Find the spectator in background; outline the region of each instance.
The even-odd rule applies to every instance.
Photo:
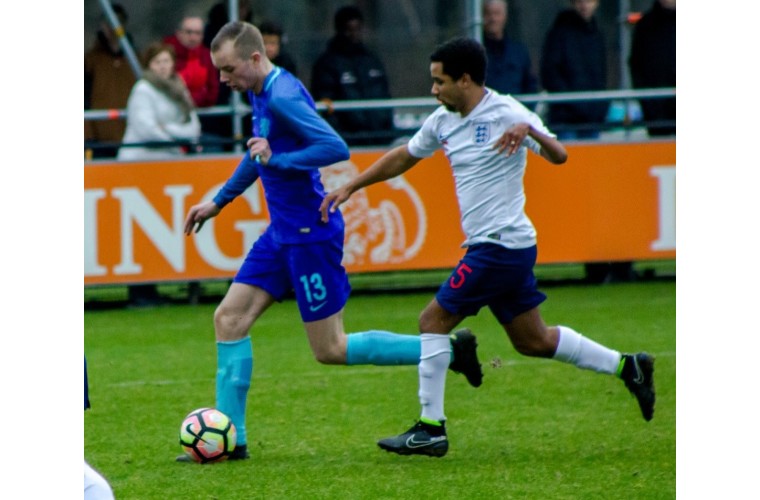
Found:
[[[158,42],[149,45],[143,56],[144,71],[141,79],[136,82],[130,94],[127,104],[127,127],[123,140],[124,146],[119,149],[117,159],[122,160],[146,160],[175,159],[181,157],[185,151],[182,147],[176,145],[168,146],[126,146],[131,143],[158,142],[181,140],[195,141],[200,137],[201,127],[191,96],[183,80],[175,71],[175,58],[172,46]],[[137,307],[157,305],[163,302],[155,284],[132,285],[128,289],[128,297],[130,305]]]
[[[209,49],[202,44],[203,36],[204,22],[201,17],[189,15],[183,17],[175,33],[166,37],[163,42],[172,46],[175,54],[175,65],[177,73],[182,77],[192,97],[196,107],[206,107],[215,105],[217,100],[219,88],[219,77],[218,72],[212,63]]]
[[[204,46],[210,48],[211,42],[220,29],[231,19],[228,13],[228,4],[227,0],[222,0],[212,6],[208,13],[204,31],[203,42]],[[234,137],[231,115],[216,115],[204,117],[203,127],[205,132],[219,138],[243,139]],[[252,2],[248,0],[238,0],[238,20],[256,24],[253,13]],[[232,90],[226,85],[220,85],[216,105],[226,106],[231,103]],[[251,114],[247,114],[241,118],[241,130],[245,131],[250,125]],[[242,103],[250,104],[246,93],[242,93]],[[226,151],[232,151],[233,145],[229,143],[221,148]]]
[[[629,62],[633,86],[635,88],[676,87],[676,0],[654,0],[653,5],[635,25]],[[649,136],[668,136],[676,134],[676,98],[669,99],[644,99],[640,101],[645,121],[672,121],[673,125],[647,125]]]
[[[126,105],[130,91],[136,79],[128,60],[120,46],[119,38],[114,32],[106,18],[103,15],[96,41],[91,49],[84,54],[84,109],[123,109]],[[111,147],[95,147],[93,151],[93,157],[114,157],[118,149],[118,143],[124,134],[125,124],[123,120],[92,121],[85,121],[85,140],[93,142],[95,146],[99,143],[112,143]],[[122,26],[126,25],[129,16],[121,4],[113,4],[112,8]],[[127,32],[126,37],[132,43],[131,35]]]
[[[506,36],[505,29],[508,19],[508,4],[506,0],[485,0],[483,4],[483,40],[487,58],[486,85],[502,94],[529,94],[538,92],[537,79],[533,72],[529,53],[525,45]]]
[[[567,92],[605,90],[607,86],[607,64],[605,39],[595,15],[600,0],[571,0],[572,8],[561,12],[546,36],[543,50],[541,66],[541,76],[543,87],[550,92]],[[607,101],[588,101],[584,102],[550,104],[548,121],[561,140],[581,138],[597,138],[599,134],[599,126],[605,122],[608,105]]]
[[[284,35],[282,27],[278,24],[271,21],[265,21],[258,26],[264,41],[267,57],[272,63],[285,69],[298,78],[297,71],[297,66],[293,58],[286,52],[281,49],[284,43]]]
[[[129,143],[160,142],[170,142],[180,140],[196,141],[200,135],[200,123],[191,97],[186,85],[175,70],[175,59],[173,48],[169,45],[158,42],[152,44],[146,49],[143,59],[144,71],[141,79],[136,82],[130,94],[127,104],[127,126],[122,145],[118,153],[118,160],[142,160],[171,159],[183,156],[184,150],[177,145],[161,146],[139,146],[129,147]]]
[[[221,27],[225,25],[230,20],[228,12],[228,4],[227,0],[222,0],[212,6],[207,15],[207,22],[204,30],[203,45],[210,48],[211,42]],[[252,4],[250,0],[238,0],[238,20],[256,24],[257,23],[254,19]]]
[[[195,107],[202,108],[216,105],[220,88],[218,70],[213,66],[209,48],[202,44],[203,38],[204,22],[202,18],[192,14],[183,16],[174,34],[166,37],[163,42],[174,47],[176,72],[183,78],[193,100]],[[215,133],[215,117],[204,117],[200,119],[203,133],[201,140],[206,151],[218,151],[222,149],[219,143],[221,138]]]
[[[326,49],[319,57],[313,67],[311,86],[314,99],[326,102],[329,106],[332,101],[344,100],[387,99],[391,97],[385,69],[382,62],[363,42],[364,32],[364,18],[362,13],[356,6],[344,6],[337,11],[334,17],[335,34],[329,41]],[[343,137],[349,145],[365,145],[388,144],[393,138],[393,114],[391,109],[374,109],[359,111],[329,112],[327,119],[330,123]]]

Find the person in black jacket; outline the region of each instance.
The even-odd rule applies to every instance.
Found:
[[[484,0],[483,5],[483,44],[487,54],[486,85],[502,94],[532,94],[537,92],[537,79],[533,72],[531,60],[527,47],[523,44],[507,36],[505,30],[508,19],[508,5],[506,0]]]
[[[634,88],[676,87],[676,0],[655,0],[652,6],[637,23],[634,30],[629,65]],[[667,99],[641,99],[641,105],[644,118],[647,122],[671,122],[673,124],[647,125],[649,136],[663,136],[676,135],[676,98]]]
[[[335,34],[329,41],[326,49],[319,57],[313,67],[311,86],[311,92],[315,100],[326,102],[329,108],[332,101],[344,100],[387,99],[391,97],[386,73],[383,63],[363,42],[364,17],[361,11],[355,6],[344,6],[337,11],[334,17]],[[387,108],[357,111],[342,111],[328,112],[327,120],[350,146],[389,144],[394,137],[392,109]]]
[[[267,55],[272,63],[285,69],[298,78],[297,65],[295,61],[283,48],[285,40],[285,35],[283,29],[278,23],[271,21],[264,21],[258,26],[263,38]]]
[[[607,86],[606,42],[595,15],[600,0],[572,0],[572,8],[559,13],[545,39],[541,65],[541,78],[544,89],[550,92],[567,92],[605,90]],[[608,105],[607,101],[580,101],[571,103],[558,103],[550,105],[548,122],[560,139],[595,138],[599,136],[599,125],[605,121]]]
[[[227,0],[221,0],[214,4],[208,11],[204,30],[203,43],[206,47],[210,48],[211,41],[218,32],[230,19],[228,11],[229,4]],[[233,138],[233,121],[230,115],[205,116],[204,130],[208,133],[223,138]],[[254,8],[252,0],[238,0],[238,20],[258,25],[260,21],[254,14]],[[231,104],[232,90],[226,85],[220,85],[217,98],[216,105],[225,106]],[[250,125],[251,115],[247,114],[240,118],[241,128],[244,132]],[[233,151],[234,147],[232,143],[222,144],[222,149],[226,151]],[[242,104],[249,104],[246,92],[242,94]]]

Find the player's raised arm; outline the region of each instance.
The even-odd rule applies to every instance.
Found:
[[[529,127],[528,135],[541,145],[541,156],[553,164],[562,164],[566,162],[568,157],[567,151],[560,141],[553,137],[543,133],[532,126]]]
[[[389,151],[374,163],[366,170],[342,186],[327,194],[320,205],[321,220],[326,223],[329,217],[328,213],[334,213],[340,205],[346,201],[356,191],[365,187],[397,176],[402,174],[414,166],[421,158],[414,157],[409,152],[406,145],[401,145]]]
[[[516,152],[521,145],[526,136],[533,138],[541,147],[541,156],[555,164],[563,164],[567,159],[567,152],[563,145],[555,138],[540,131],[528,123],[519,123],[506,130],[493,146],[500,153],[506,152],[507,156]]]

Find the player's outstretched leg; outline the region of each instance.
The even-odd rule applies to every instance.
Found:
[[[387,451],[396,453],[400,455],[407,455],[416,454],[437,457],[443,457],[447,452],[449,446],[444,422],[440,422],[440,425],[434,425],[421,421],[419,421],[407,431],[397,436],[382,439],[378,442],[378,446]]]
[[[382,366],[405,365],[415,365],[419,363],[420,353],[420,338],[416,335],[400,334],[378,330],[371,330],[347,334],[346,359],[346,365],[377,365]]]
[[[639,353],[635,354],[623,354],[618,373],[631,393],[636,397],[644,419],[649,422],[653,417],[656,396],[655,391],[653,378],[654,366],[654,357],[646,353]]]
[[[347,335],[346,365],[362,365],[366,364],[386,366],[391,365],[417,365],[420,360],[420,337],[416,335],[408,335],[376,330],[353,333]],[[477,387],[481,385],[483,376],[481,366],[478,360],[476,336],[467,328],[457,331],[449,337],[452,348],[452,360],[449,367],[454,372],[463,374],[472,386]]]
[[[450,335],[453,359],[448,368],[456,373],[460,373],[464,375],[469,383],[474,387],[479,387],[482,383],[483,375],[482,368],[477,356],[477,344],[475,335],[469,329],[463,328]]]

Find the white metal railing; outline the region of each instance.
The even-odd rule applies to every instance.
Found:
[[[513,95],[516,99],[526,104],[532,104],[566,102],[629,100],[671,98],[676,96],[676,88],[660,88],[658,89],[621,90],[582,92],[544,93]],[[341,101],[332,101],[332,109],[336,111],[376,109],[434,108],[440,105],[434,97],[418,97],[416,98],[405,98]],[[126,118],[126,109],[101,109],[99,110],[84,110],[84,120],[110,120]],[[200,116],[229,115],[233,110],[232,105],[222,105],[196,109]],[[234,111],[243,116],[251,112],[251,106],[244,103],[239,103]],[[321,102],[316,102],[317,111],[323,112],[328,110],[328,106]]]
[[[676,96],[676,88],[653,88],[648,89],[550,93],[546,92],[531,94],[513,95],[517,99],[528,106],[535,105],[536,113],[543,114],[546,105],[553,103],[604,101],[617,104],[622,116],[612,122],[600,124],[557,126],[551,127],[556,133],[561,129],[582,129],[586,127],[609,129],[623,129],[628,137],[631,128],[649,125],[635,116],[629,116],[631,105],[643,100],[673,98]],[[393,109],[395,130],[387,132],[359,133],[346,134],[346,140],[360,138],[377,140],[377,144],[386,144],[399,137],[408,135],[419,127],[426,116],[440,104],[434,97],[405,98],[343,101],[333,101],[330,106],[322,102],[316,102],[318,112],[326,112],[330,109],[334,112],[357,110],[382,109]],[[231,104],[196,109],[200,116],[227,116],[232,121],[233,127],[232,137],[212,139],[208,138],[199,142],[178,141],[170,143],[151,143],[129,144],[136,146],[164,146],[173,144],[187,146],[196,151],[199,145],[210,151],[219,151],[219,147],[232,146],[236,152],[242,151],[243,139],[240,129],[243,117],[251,114],[251,106],[241,101],[239,97]],[[126,119],[126,109],[84,110],[84,120],[98,121]],[[99,143],[95,141],[85,141],[86,157],[92,157],[91,151],[100,148],[110,148],[124,146],[120,143]]]

